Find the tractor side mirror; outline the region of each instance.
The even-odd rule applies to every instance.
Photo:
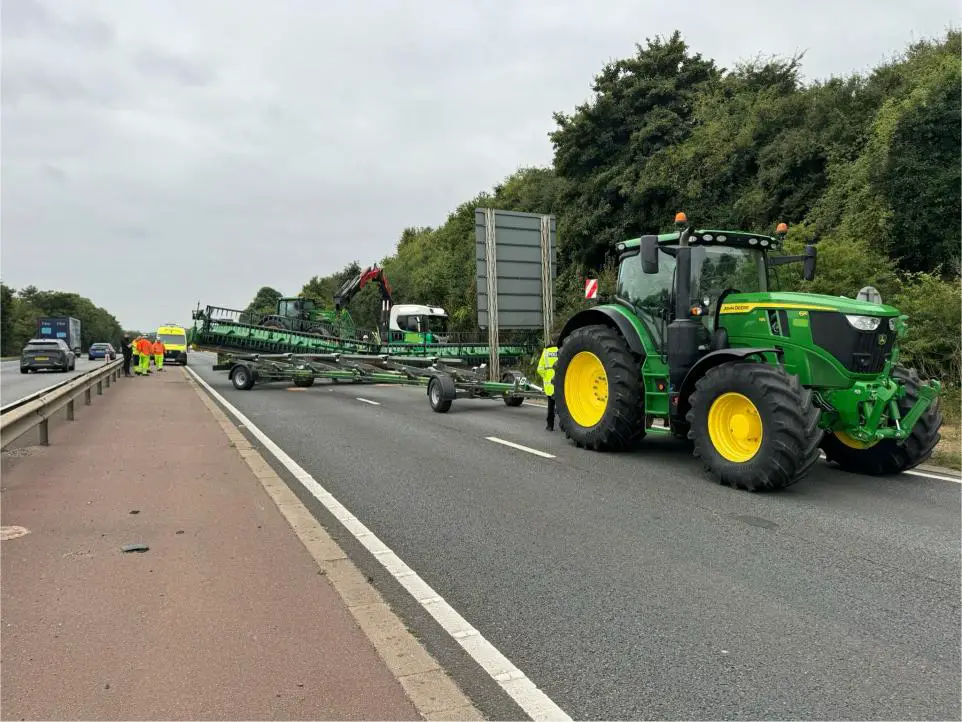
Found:
[[[642,268],[644,274],[654,274],[658,273],[659,267],[659,257],[658,240],[657,236],[649,235],[640,237],[640,248]]]
[[[817,250],[815,246],[809,243],[805,248],[803,266],[803,279],[806,281],[810,281],[814,280],[816,273]]]

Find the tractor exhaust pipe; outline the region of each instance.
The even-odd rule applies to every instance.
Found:
[[[692,230],[684,213],[678,213],[676,217],[676,227],[680,228],[679,245],[676,258],[675,289],[675,319],[667,326],[667,336],[670,394],[671,405],[669,411],[672,416],[680,416],[678,391],[687,374],[699,358],[698,339],[700,324],[691,318],[691,248],[688,243]]]

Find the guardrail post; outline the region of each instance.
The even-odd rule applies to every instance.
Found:
[[[75,420],[75,413],[74,400],[70,400],[67,404],[66,409],[66,416],[67,420],[71,421]]]
[[[84,394],[85,392],[85,405],[91,405],[91,388],[86,388]]]
[[[39,431],[40,445],[45,446],[49,446],[49,438],[48,419],[43,419],[38,426]]]
[[[97,394],[102,396],[103,392],[103,384],[102,380],[98,380],[97,385]]]
[[[112,374],[109,375],[105,377],[106,385],[107,388],[110,388],[112,380]]]

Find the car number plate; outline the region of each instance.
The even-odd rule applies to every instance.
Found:
[[[35,360],[40,361],[44,361],[49,360],[49,357],[45,356],[39,356],[35,357]]]

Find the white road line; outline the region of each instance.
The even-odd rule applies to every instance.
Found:
[[[356,400],[372,405],[378,406],[381,405],[380,402],[378,402],[361,397],[356,397]]]
[[[923,472],[912,470],[908,470],[900,473],[926,478],[962,484],[962,475],[959,477],[951,477],[944,475],[927,472]],[[820,458],[827,461],[827,457],[824,453],[820,453]]]
[[[545,458],[556,458],[556,456],[551,454],[496,437],[484,437],[489,441],[513,448]]]
[[[943,481],[953,482],[958,484],[962,484],[962,476],[955,478],[937,474],[925,472],[921,472],[913,470],[902,472],[902,473],[910,475]]]
[[[474,628],[416,573],[342,505],[308,473],[244,415],[208,384],[192,368],[186,367],[191,376],[198,383],[231,414],[336,518],[421,605],[441,626],[533,720],[556,720],[571,721],[570,717],[559,707],[520,670]]]

